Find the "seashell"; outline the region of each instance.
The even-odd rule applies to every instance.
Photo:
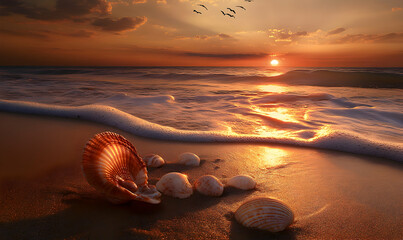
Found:
[[[160,156],[155,154],[150,154],[152,155],[148,155],[144,157],[143,158],[143,159],[146,163],[148,167],[153,167],[155,168],[160,167],[165,164],[165,163],[164,159]]]
[[[82,165],[84,174],[89,184],[97,190],[105,195],[109,201],[117,204],[127,202],[131,200],[137,200],[155,204],[160,203],[160,198],[161,194],[156,190],[155,186],[149,186],[146,166],[144,162],[139,156],[134,146],[122,136],[118,134],[110,132],[104,132],[95,135],[86,145],[83,156]]]
[[[186,153],[182,153],[179,157],[179,163],[182,164],[189,166],[199,166],[200,162],[200,159],[196,154],[188,152],[184,152]]]
[[[193,193],[192,185],[190,184],[186,175],[176,172],[172,172],[167,174],[166,174],[157,182],[156,186],[158,190],[159,191],[166,195],[178,198],[186,198],[192,195]]]
[[[194,184],[195,188],[202,194],[210,196],[217,196],[217,197],[222,195],[224,187],[220,180],[215,177],[216,176],[209,175],[205,175],[196,180]]]
[[[244,190],[250,190],[255,188],[256,186],[256,181],[251,177],[247,175],[240,175],[233,177],[228,180],[226,185],[229,186]]]
[[[285,204],[279,200],[271,198],[264,197],[250,200],[244,203],[236,210],[235,215],[235,219],[241,224],[246,227],[255,228],[272,232],[278,232],[283,230],[293,223],[294,219],[294,215],[291,209]]]

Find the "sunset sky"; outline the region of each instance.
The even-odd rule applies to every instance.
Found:
[[[181,0],[0,0],[0,65],[25,65],[128,66],[264,66],[269,64],[271,60],[278,59],[281,66],[356,66],[403,67],[403,5],[401,0],[255,0],[250,2],[243,0],[209,0],[203,1]],[[227,13],[233,14],[235,18],[221,14],[221,10]],[[231,13],[227,8],[235,10],[236,14]],[[207,10],[197,4],[205,4]],[[192,11],[197,9],[201,14]],[[236,6],[243,6],[245,10]]]

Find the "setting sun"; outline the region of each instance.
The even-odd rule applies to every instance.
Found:
[[[277,66],[279,63],[279,61],[275,59],[271,60],[270,64],[273,66]]]

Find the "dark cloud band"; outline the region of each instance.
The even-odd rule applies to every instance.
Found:
[[[347,30],[344,28],[337,28],[333,30],[328,32],[327,35],[333,35],[341,33]]]
[[[51,22],[54,21],[69,20],[75,22],[91,22],[92,25],[100,28],[101,30],[111,32],[119,32],[123,31],[134,30],[143,24],[147,21],[147,17],[130,17],[114,18],[110,17],[112,7],[111,3],[106,0],[55,0],[53,7],[40,5],[40,0],[27,1],[17,0],[0,0],[0,16],[21,15],[27,18],[38,20]],[[75,35],[78,37],[90,37],[90,34],[83,32],[79,32]]]
[[[47,21],[64,20],[72,20],[81,18],[92,13],[97,13],[103,15],[109,14],[112,8],[109,2],[105,0],[55,0],[55,7],[44,7],[38,4],[39,1],[30,1],[30,3],[25,2],[20,0],[0,0],[0,15],[10,15],[17,14],[31,19]]]
[[[190,52],[186,52],[182,54],[186,56],[197,57],[211,58],[224,59],[253,59],[266,57],[269,54],[265,53],[233,53],[229,54],[213,53],[204,53]]]
[[[133,18],[129,17],[124,17],[119,19],[105,18],[99,18],[92,22],[92,25],[100,28],[105,31],[118,32],[131,30],[135,30],[138,27],[142,25],[147,21],[147,17],[137,17]]]

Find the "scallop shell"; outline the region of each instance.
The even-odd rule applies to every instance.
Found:
[[[150,154],[152,155],[148,155],[144,157],[143,158],[143,159],[146,163],[148,167],[153,167],[155,168],[160,167],[165,164],[165,163],[164,159],[160,156],[155,154]]]
[[[283,230],[293,223],[294,219],[294,215],[291,209],[285,204],[279,200],[271,198],[264,197],[250,200],[244,203],[236,210],[235,215],[235,219],[245,227],[255,228],[272,232],[278,232]]]
[[[192,195],[193,193],[192,185],[190,184],[186,175],[176,172],[172,172],[167,174],[166,174],[157,182],[156,186],[158,190],[159,191],[166,195],[178,198],[186,198]]]
[[[179,157],[179,163],[182,164],[189,166],[199,166],[200,162],[200,159],[196,154],[188,152],[184,152],[186,153],[182,153]]]
[[[220,180],[215,177],[215,176],[210,175],[206,175],[199,178],[199,179],[195,181],[194,185],[198,192],[205,195],[212,196],[217,196],[217,197],[222,195],[224,187]]]
[[[161,194],[156,190],[155,186],[149,186],[146,165],[139,156],[134,146],[122,136],[118,134],[110,132],[104,132],[96,135],[88,142],[84,150],[82,165],[84,174],[89,184],[97,190],[105,195],[109,201],[117,204],[126,202],[132,200],[137,200],[155,204],[160,203],[160,198]]]
[[[256,186],[256,181],[251,177],[247,175],[240,175],[233,177],[228,180],[226,185],[229,186],[244,190],[250,190],[255,188]]]

